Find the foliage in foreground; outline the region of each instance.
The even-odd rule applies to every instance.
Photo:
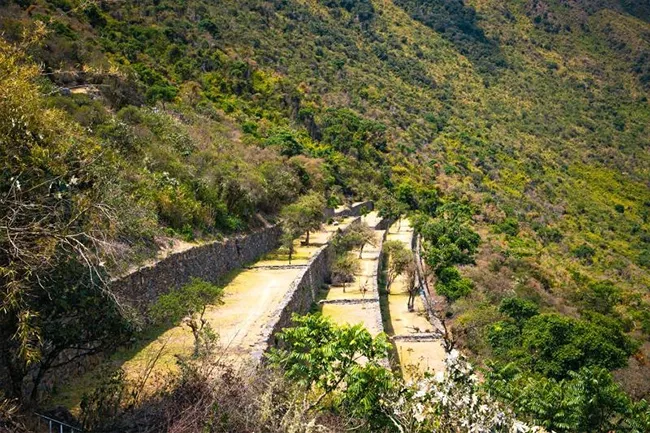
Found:
[[[512,433],[543,432],[542,428],[530,426],[518,420],[508,406],[498,401],[483,388],[470,363],[456,350],[451,350],[445,361],[445,370],[432,374],[427,374],[419,380],[405,385],[397,396],[385,402],[391,418],[400,433],[474,432]]]
[[[405,383],[388,371],[385,363],[388,352],[388,344],[383,335],[373,338],[362,326],[338,326],[320,315],[294,316],[294,327],[285,329],[281,337],[287,348],[273,350],[269,357],[272,363],[282,368],[286,376],[319,395],[310,407],[322,411],[326,410],[350,415],[362,422],[361,427],[374,431],[417,432],[456,432],[460,431],[493,432],[522,432],[537,431],[520,422],[502,405],[489,396],[482,388],[469,363],[455,351],[451,352],[446,361],[447,370],[412,383]]]
[[[395,385],[392,375],[385,366],[389,348],[389,344],[384,334],[373,338],[367,330],[361,325],[339,327],[323,316],[322,315],[293,316],[294,327],[285,329],[279,336],[286,348],[273,349],[268,357],[271,363],[282,368],[290,379],[315,392],[317,396],[310,408],[328,408],[336,412],[342,411],[359,418],[365,418],[370,426],[380,427],[386,423],[385,417],[380,410],[379,400]]]
[[[0,233],[0,367],[7,376],[1,378],[8,395],[14,398],[37,398],[39,385],[48,371],[86,355],[109,350],[127,339],[134,330],[105,286],[108,279],[106,265],[114,259],[109,248],[110,243],[121,236],[142,234],[146,229],[132,200],[122,193],[122,187],[115,177],[117,166],[110,151],[105,151],[77,125],[69,120],[60,110],[48,108],[35,82],[39,71],[25,59],[21,51],[0,40]]]
[[[634,402],[630,398],[613,379],[612,374],[602,367],[585,367],[576,372],[571,371],[566,379],[557,380],[540,375],[523,372],[512,363],[500,366],[495,366],[487,373],[485,388],[508,405],[520,417],[555,432],[603,432],[607,431],[640,433],[650,431],[650,405],[644,400]]]
[[[406,382],[391,373],[385,363],[389,345],[383,335],[374,338],[360,326],[338,326],[319,315],[294,316],[294,327],[287,328],[282,336],[282,346],[269,354],[270,364],[236,371],[219,363],[222,354],[202,352],[199,357],[180,359],[181,373],[164,381],[165,385],[153,394],[142,393],[148,372],[143,372],[144,380],[129,381],[119,372],[104,375],[104,383],[84,400],[84,426],[100,431],[188,433],[209,432],[342,432],[351,429],[363,432],[430,433],[487,432],[502,433],[554,431],[561,432],[582,432],[609,431],[640,433],[647,431],[650,420],[650,409],[645,401],[634,403],[615,385],[609,372],[598,368],[584,369],[565,380],[557,381],[527,374],[511,366],[485,371],[485,382],[481,381],[469,362],[455,350],[448,353],[444,370]]]

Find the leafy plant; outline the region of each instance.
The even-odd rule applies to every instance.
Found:
[[[345,252],[344,252],[336,256],[330,270],[331,274],[331,279],[333,284],[341,284],[343,287],[343,292],[345,292],[348,283],[354,281],[354,276],[359,272],[360,268],[359,259]]]
[[[414,261],[414,253],[406,248],[403,242],[396,240],[392,240],[384,243],[383,246],[383,253],[386,257],[387,265],[385,285],[386,290],[390,292],[391,287],[397,277],[407,271]]]
[[[268,356],[270,362],[282,368],[287,377],[298,382],[308,389],[313,389],[318,394],[311,407],[320,409],[330,406],[343,410],[355,416],[364,416],[371,425],[382,426],[387,422],[380,408],[380,400],[394,385],[392,374],[383,365],[390,347],[386,337],[382,334],[373,338],[367,330],[360,325],[350,326],[337,326],[323,316],[317,314],[304,316],[293,315],[293,327],[286,328],[278,335],[286,347],[282,349],[272,349]]]
[[[306,232],[305,244],[309,246],[310,240],[310,232],[321,227],[324,216],[325,203],[321,195],[313,193],[299,198],[297,202],[289,205],[282,209],[281,215],[285,231],[291,233],[302,232]]]
[[[210,324],[204,317],[207,306],[222,304],[223,289],[210,283],[194,277],[190,283],[178,289],[173,290],[166,294],[160,296],[150,309],[150,313],[154,321],[160,324],[168,323],[173,324],[181,322],[190,328],[194,337],[194,354],[195,358],[201,354],[202,350],[209,351],[217,337]]]

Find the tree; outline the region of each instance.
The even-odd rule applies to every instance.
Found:
[[[447,204],[438,209],[436,218],[431,218],[422,214],[414,216],[413,221],[415,230],[420,233],[424,242],[424,260],[437,275],[443,269],[455,265],[472,264],[480,242],[480,236],[469,227],[469,222],[471,215],[470,209],[463,205],[458,204],[454,206]]]
[[[287,129],[283,129],[276,132],[265,140],[265,145],[275,147],[279,149],[281,155],[291,157],[302,154],[303,152],[303,146],[296,136],[296,134],[292,131]]]
[[[170,85],[162,84],[156,84],[147,89],[146,96],[147,100],[153,103],[157,101],[161,101],[163,105],[163,109],[165,106],[165,102],[172,102],[176,97],[178,93],[178,89]]]
[[[620,290],[609,281],[602,281],[590,284],[587,288],[579,292],[580,301],[584,308],[590,310],[603,314],[610,314],[614,311],[614,307],[622,301]]]
[[[379,216],[390,221],[400,220],[401,215],[405,214],[407,210],[407,206],[390,195],[386,195],[378,201],[376,206]],[[401,228],[401,220],[398,229],[399,231]]]
[[[413,312],[414,308],[415,299],[419,293],[420,287],[418,283],[417,266],[415,259],[408,263],[404,272],[405,274],[405,282],[407,290],[409,295],[408,299],[407,304],[408,311]]]
[[[526,355],[523,361],[534,371],[540,372],[546,376],[560,379],[566,378],[569,372],[576,371],[585,366],[598,366],[610,369],[626,366],[628,356],[633,352],[634,348],[633,344],[623,332],[621,325],[612,320],[608,320],[602,317],[593,317],[591,321],[573,319],[553,313],[535,315],[527,320],[523,328],[521,346]],[[598,323],[599,318],[602,323]]]
[[[485,389],[489,392],[510,405],[518,416],[550,431],[563,432],[595,432],[618,431],[640,432],[647,431],[650,427],[650,410],[646,401],[633,402],[614,380],[610,372],[600,367],[585,367],[576,372],[570,372],[567,378],[558,380],[524,372],[511,363],[506,365],[492,364],[486,375]]]
[[[281,246],[287,250],[288,254],[288,261],[291,265],[292,258],[295,251],[295,247],[294,243],[295,239],[299,236],[301,232],[296,229],[298,228],[291,227],[287,224],[283,224],[281,239],[280,237]]]
[[[387,421],[380,407],[380,401],[394,385],[392,374],[382,364],[387,356],[390,345],[385,335],[381,334],[374,338],[362,325],[349,325],[337,326],[328,319],[319,314],[301,316],[293,315],[293,326],[282,331],[279,335],[285,346],[281,349],[273,348],[268,356],[271,363],[282,368],[287,377],[298,382],[307,389],[315,389],[319,394],[310,407],[319,409],[327,400],[335,409],[346,410],[354,416],[364,416],[372,422],[382,426]]]
[[[360,268],[359,259],[345,252],[336,257],[332,265],[331,274],[332,282],[335,284],[342,284],[343,288],[343,292],[345,292],[347,283],[353,281],[355,276],[359,271]]]
[[[216,334],[212,330],[210,325],[204,317],[207,305],[213,305],[222,304],[223,288],[194,277],[189,284],[161,296],[151,308],[151,316],[159,323],[169,323],[174,324],[181,321],[190,328],[194,337],[194,357],[199,356],[202,348],[209,349],[216,338]]]
[[[69,121],[63,112],[51,108],[39,92],[41,84],[38,68],[29,64],[19,50],[0,40],[0,369],[8,374],[8,397],[24,399],[23,390],[31,388],[31,397],[36,397],[39,384],[46,372],[93,353],[113,347],[128,338],[132,330],[107,285],[108,277],[104,261],[108,259],[104,247],[110,244],[124,227],[122,209],[108,204],[119,189],[110,190],[118,173],[112,162],[113,155],[88,136],[83,128]],[[125,208],[138,208],[127,199]],[[71,356],[58,356],[67,351]]]
[[[305,244],[309,245],[311,231],[321,228],[325,207],[325,202],[322,196],[317,193],[312,193],[308,195],[300,197],[297,202],[284,207],[281,213],[282,221],[288,232],[295,230],[299,232],[306,232]]]
[[[440,296],[445,296],[448,301],[455,301],[462,297],[466,296],[473,290],[473,284],[471,280],[462,277],[458,269],[452,266],[438,269],[438,279],[436,283],[436,291]]]
[[[515,297],[512,297],[503,299],[498,310],[502,313],[505,314],[514,320],[521,329],[525,321],[538,314],[539,314],[539,307],[533,302],[523,299]]]
[[[343,250],[349,250],[355,248],[359,248],[359,259],[361,259],[364,247],[368,244],[375,246],[377,245],[377,240],[375,231],[366,224],[362,222],[363,223],[356,224],[351,227],[343,234],[338,237],[336,241],[337,247]]]
[[[396,241],[388,241],[384,243],[383,251],[387,261],[386,284],[386,289],[390,294],[390,288],[397,277],[405,272],[411,264],[413,264],[415,260],[413,252],[407,249],[403,242],[394,240]]]

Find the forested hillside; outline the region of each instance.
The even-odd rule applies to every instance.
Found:
[[[111,294],[94,284],[120,275],[175,243],[204,241],[250,230],[275,220],[282,207],[313,191],[325,197],[330,207],[359,199],[374,199],[389,213],[409,213],[422,233],[441,302],[457,346],[477,365],[488,368],[492,393],[511,405],[516,415],[557,431],[597,431],[560,391],[592,379],[610,384],[620,406],[608,406],[618,419],[631,417],[628,403],[650,395],[650,4],[631,0],[90,0],[0,0],[0,195],[0,252],[2,367],[12,377],[6,395],[19,398],[33,366],[53,361],[62,349],[84,342],[100,342],[96,349],[112,348],[131,337],[134,325],[110,306]],[[576,418],[564,425],[542,410],[520,401],[561,401]],[[610,372],[626,394],[611,382]]]

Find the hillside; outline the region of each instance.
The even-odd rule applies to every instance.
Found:
[[[3,227],[37,227],[19,248],[11,244],[12,234],[0,239],[3,293],[2,334],[4,348],[23,357],[39,356],[40,333],[54,332],[45,323],[29,317],[54,317],[70,305],[50,306],[40,287],[58,290],[83,273],[73,257],[85,251],[105,279],[120,275],[176,242],[202,242],[249,231],[277,218],[281,208],[312,191],[320,194],[330,207],[361,199],[373,199],[386,206],[393,200],[417,222],[429,251],[438,247],[440,222],[480,234],[475,253],[453,263],[472,286],[460,296],[437,293],[458,345],[477,366],[515,364],[521,374],[535,380],[570,380],[571,374],[594,364],[610,371],[633,400],[650,397],[650,104],[650,4],[629,0],[220,0],[150,1],[0,0],[2,111],[0,149],[2,189],[7,204],[25,214],[2,213]],[[515,349],[561,329],[580,336],[529,350],[550,351],[548,370]],[[507,314],[503,301],[514,298],[532,303],[544,321],[526,337],[526,325]],[[106,343],[111,348],[133,331],[132,324],[120,322],[115,340]],[[20,206],[20,191],[36,191],[38,207]],[[74,213],[75,230],[87,237],[78,245],[65,222]],[[467,205],[470,211],[449,211],[444,205]],[[65,206],[51,198],[54,191],[65,196]],[[440,289],[445,282],[439,271],[432,279]],[[11,121],[24,118],[24,131]],[[88,290],[101,301],[107,294]],[[608,361],[594,361],[605,351]],[[570,352],[582,343],[580,356]],[[432,258],[429,266],[444,268]]]

